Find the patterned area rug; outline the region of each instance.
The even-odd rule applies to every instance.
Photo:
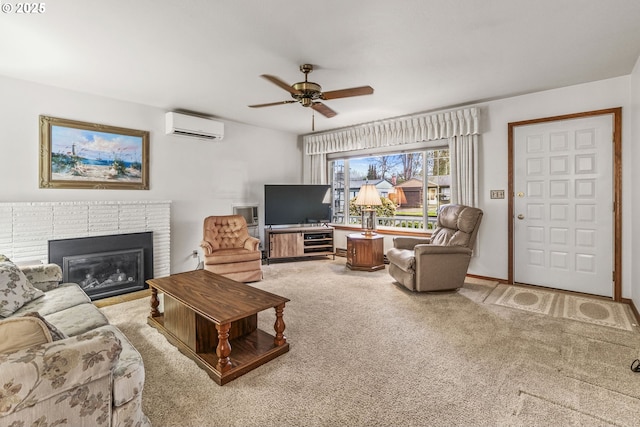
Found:
[[[629,331],[638,332],[638,328],[630,308],[625,304],[594,298],[573,295],[533,288],[499,284],[486,299],[485,302],[502,306],[547,315]]]
[[[630,308],[625,304],[606,301],[584,297],[569,295],[562,295],[564,302],[562,305],[562,317],[570,319],[612,327],[631,331],[635,330],[635,322],[631,316]]]
[[[497,300],[495,304],[519,309],[547,315],[550,314],[557,295],[552,292],[537,290],[523,289],[512,286],[507,288]]]

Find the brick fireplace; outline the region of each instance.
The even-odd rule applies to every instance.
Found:
[[[152,232],[152,263],[144,274],[153,277],[162,277],[170,274],[170,201],[82,201],[78,202],[30,202],[0,203],[0,253],[19,263],[49,262],[49,241]],[[111,252],[118,249],[105,249],[92,252]],[[118,256],[110,261],[118,263]],[[127,275],[126,281],[133,276]]]

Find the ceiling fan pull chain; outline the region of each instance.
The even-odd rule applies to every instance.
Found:
[[[312,131],[315,131],[315,110],[312,110]]]

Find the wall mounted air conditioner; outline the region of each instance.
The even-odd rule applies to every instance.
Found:
[[[224,123],[206,118],[179,113],[173,112],[167,112],[165,116],[166,126],[166,134],[209,140],[221,140],[224,135]]]

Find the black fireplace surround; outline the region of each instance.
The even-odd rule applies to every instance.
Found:
[[[90,298],[94,300],[136,291],[148,288],[146,280],[153,278],[153,232],[134,233],[52,240],[48,241],[48,262],[58,264],[63,269],[63,281],[76,283],[81,286]]]

